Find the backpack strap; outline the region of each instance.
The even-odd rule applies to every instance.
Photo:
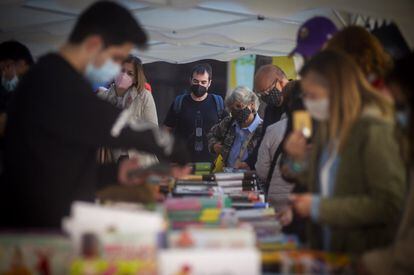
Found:
[[[224,102],[222,97],[218,95],[214,94],[212,94],[213,97],[216,105],[216,109],[218,114],[219,119],[221,121],[224,110]]]

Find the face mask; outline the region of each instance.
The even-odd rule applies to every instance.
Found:
[[[282,105],[283,97],[283,93],[278,90],[275,88],[273,88],[268,94],[264,95],[261,96],[262,101],[271,106],[278,107]]]
[[[320,121],[324,121],[328,120],[329,116],[329,101],[328,97],[323,99],[315,100],[306,99],[304,100],[304,104],[306,108],[314,119]]]
[[[121,66],[113,61],[112,59],[108,59],[102,66],[98,68],[93,65],[92,62],[88,64],[86,70],[85,75],[88,80],[92,83],[106,83],[112,80],[115,76],[119,74],[121,70]]]
[[[233,110],[232,115],[237,122],[240,126],[247,121],[247,120],[252,112],[248,107],[246,107],[240,110],[234,111]]]
[[[121,73],[116,77],[115,82],[116,87],[123,89],[128,89],[133,83],[132,79],[129,75],[125,73]]]
[[[409,112],[408,110],[406,111],[397,111],[396,114],[396,121],[399,126],[403,129],[407,129],[409,125]]]
[[[6,80],[3,76],[2,79],[2,85],[5,89],[6,91],[10,92],[15,90],[17,86],[19,80],[18,79],[17,75],[16,75],[10,80]]]
[[[203,86],[197,84],[193,84],[192,86],[191,84],[190,91],[195,95],[193,96],[200,97],[204,96],[207,92],[207,88]]]

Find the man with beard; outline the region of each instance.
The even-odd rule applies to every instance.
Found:
[[[190,94],[179,95],[174,101],[171,106],[164,122],[165,126],[174,133],[175,136],[185,139],[187,142],[188,148],[191,154],[191,162],[211,162],[213,157],[208,150],[207,139],[206,135],[210,131],[211,127],[218,123],[225,113],[224,110],[224,103],[222,97],[208,92],[212,81],[212,67],[208,64],[198,64],[192,70],[190,78]]]

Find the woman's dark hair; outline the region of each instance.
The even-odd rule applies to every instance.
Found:
[[[301,92],[300,81],[298,80],[291,80],[293,81],[289,81],[283,89],[284,100],[287,112],[290,113],[296,110],[299,110],[304,109],[303,100],[302,102]]]
[[[131,54],[121,63],[126,64],[124,63],[129,63],[133,65],[135,78],[133,82],[133,84],[136,88],[139,93],[145,89],[145,84],[147,81],[144,72],[142,62],[139,58]]]
[[[293,130],[293,113],[298,110],[303,110],[305,109],[302,98],[302,92],[301,85],[299,80],[293,80],[288,83],[283,89],[286,114],[288,118],[286,129],[280,146],[282,146],[287,138]],[[282,151],[282,161],[280,161],[278,169],[281,169],[285,162],[286,155],[283,149]],[[282,174],[283,179],[288,182],[295,183],[296,179],[286,177],[286,175]],[[300,192],[304,191],[296,188],[301,185],[295,185],[295,191]],[[314,129],[315,124],[311,127]]]

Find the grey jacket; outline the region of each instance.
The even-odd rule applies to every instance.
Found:
[[[267,129],[259,148],[257,161],[255,165],[256,171],[260,179],[266,181],[274,155],[276,151],[283,139],[287,126],[287,122],[288,120],[286,116],[282,116],[282,119],[278,122],[269,126]],[[279,211],[288,206],[288,195],[292,192],[294,185],[288,182],[283,179],[279,168],[280,158],[282,156],[279,156],[269,184],[268,197],[270,205]]]

